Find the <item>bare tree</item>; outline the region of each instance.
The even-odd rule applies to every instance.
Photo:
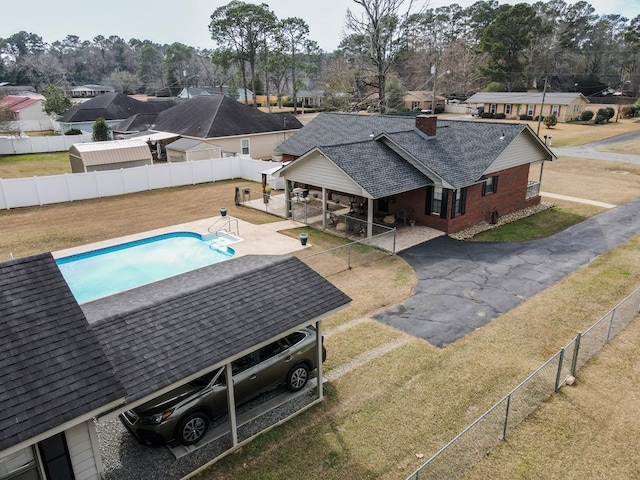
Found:
[[[347,12],[347,17],[346,21],[347,27],[358,35],[365,39],[368,58],[373,68],[372,80],[366,80],[369,85],[377,90],[378,94],[379,109],[383,114],[386,110],[386,79],[404,42],[403,27],[405,20],[412,14],[413,0],[352,0],[364,10],[357,16],[350,8]]]

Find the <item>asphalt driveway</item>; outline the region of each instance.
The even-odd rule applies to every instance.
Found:
[[[596,257],[621,244],[640,232],[640,197],[632,201],[600,214],[548,238],[524,243],[481,243],[455,240],[449,237],[439,237],[401,252],[401,256],[415,269],[419,278],[414,294],[400,305],[375,316],[377,320],[424,339],[436,347],[452,343],[516,306],[520,303],[586,265]]]

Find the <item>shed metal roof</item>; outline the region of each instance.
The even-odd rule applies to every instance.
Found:
[[[70,149],[70,156],[75,156],[81,158],[84,165],[87,166],[122,163],[140,160],[148,160],[150,164],[152,161],[152,155],[148,144],[142,139],[127,139],[101,142],[93,142],[73,144]]]

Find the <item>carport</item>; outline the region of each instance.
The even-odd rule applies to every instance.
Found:
[[[321,319],[347,307],[351,299],[297,258],[288,256],[248,255],[213,265],[81,305],[82,309],[126,391],[125,404],[98,418],[98,422],[106,421],[177,387],[224,366],[227,378],[231,378],[231,362],[307,325],[315,325],[317,330],[318,372],[313,404],[322,400]],[[212,462],[238,448],[275,424],[255,432],[240,440],[233,388],[228,388],[227,393],[229,406],[227,424],[231,437],[230,447],[204,462]]]

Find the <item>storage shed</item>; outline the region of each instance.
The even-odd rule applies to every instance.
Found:
[[[166,146],[167,158],[167,162],[182,162],[198,160],[203,160],[223,157],[222,148],[219,146],[198,140],[184,138],[180,138]]]
[[[73,144],[69,151],[69,156],[72,172],[77,173],[118,169],[134,167],[153,164],[152,155],[148,144],[143,139],[136,139],[134,140],[122,140]]]

